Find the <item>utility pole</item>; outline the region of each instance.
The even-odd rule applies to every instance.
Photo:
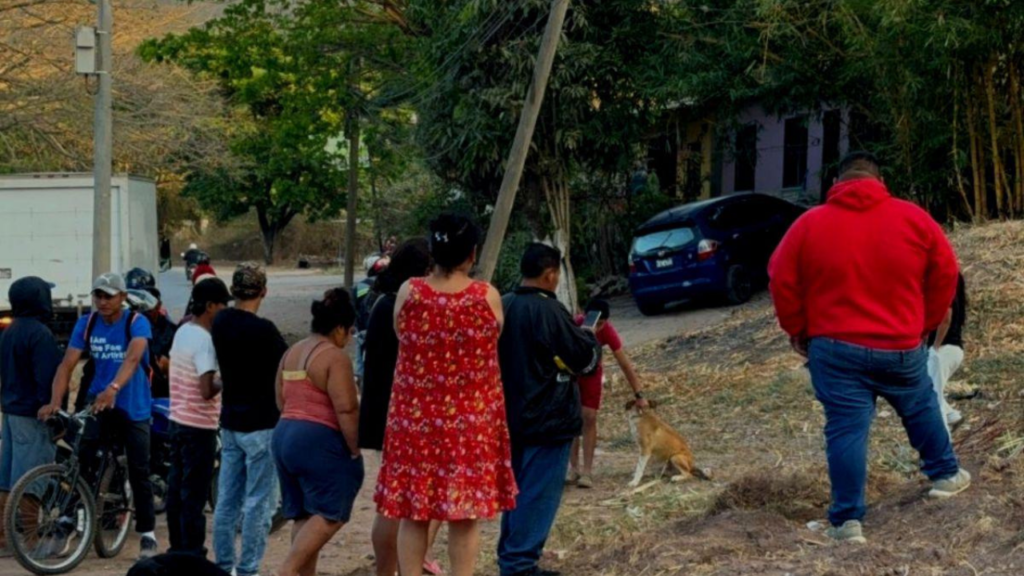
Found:
[[[480,260],[480,273],[483,280],[490,281],[493,276],[516,196],[545,93],[567,10],[569,6],[569,0],[553,0],[538,55],[533,79],[528,91],[513,144],[506,165],[506,169],[491,219]]]
[[[111,0],[95,0],[98,6],[97,51],[97,68],[98,90],[95,99],[94,134],[94,219],[93,242],[93,278],[112,270],[111,255],[111,220],[112,132],[112,43],[113,17]]]
[[[349,143],[349,164],[346,233],[346,247],[344,277],[345,287],[351,289],[354,285],[357,214],[357,203],[359,168],[359,143],[360,135],[358,115],[354,111],[349,113],[348,131]]]

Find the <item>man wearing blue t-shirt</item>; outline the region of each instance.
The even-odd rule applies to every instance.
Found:
[[[124,447],[128,462],[129,480],[133,494],[136,516],[136,530],[140,535],[140,559],[156,555],[158,546],[154,532],[155,518],[152,488],[149,479],[151,399],[150,384],[144,367],[148,365],[147,343],[151,335],[151,325],[145,316],[128,312],[124,307],[126,296],[125,282],[118,273],[106,273],[95,280],[93,287],[93,313],[79,318],[63,360],[54,379],[51,403],[39,410],[39,418],[45,420],[58,410],[68,389],[71,375],[87,347],[93,364],[93,376],[87,390],[79,389],[79,394],[86,394],[95,412],[101,414],[101,438],[119,438]]]

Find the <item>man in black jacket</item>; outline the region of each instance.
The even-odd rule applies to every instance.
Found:
[[[556,574],[538,569],[538,562],[558,511],[568,465],[571,445],[582,429],[581,402],[574,376],[594,372],[600,361],[601,349],[593,333],[577,326],[569,312],[558,301],[554,293],[560,281],[561,254],[557,249],[541,244],[530,244],[521,261],[522,285],[503,299],[505,322],[499,344],[499,355],[512,447],[512,465],[519,491],[516,509],[503,514],[498,551],[498,560],[501,576],[533,576]]]
[[[3,440],[0,444],[0,510],[4,505],[9,491],[25,473],[37,466],[54,462],[55,446],[51,441],[47,425],[37,419],[38,410],[49,402],[51,384],[61,357],[56,340],[47,324],[52,315],[51,286],[39,277],[25,277],[11,284],[9,294],[14,320],[0,338],[0,380],[2,384]]]

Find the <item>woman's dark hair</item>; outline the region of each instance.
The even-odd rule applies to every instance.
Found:
[[[412,238],[404,242],[396,248],[388,266],[377,278],[372,289],[379,294],[397,293],[401,286],[411,278],[425,276],[430,270],[432,263],[429,244],[425,238]]]
[[[311,308],[312,317],[311,331],[319,335],[327,336],[336,328],[340,326],[347,330],[354,325],[356,312],[349,292],[343,288],[334,288],[325,292],[322,300],[314,301]]]
[[[446,272],[450,272],[468,260],[478,245],[480,238],[480,231],[471,220],[463,216],[451,214],[444,214],[430,222],[430,252],[435,264]]]

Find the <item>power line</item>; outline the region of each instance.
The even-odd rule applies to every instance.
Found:
[[[492,12],[484,21],[466,40],[459,48],[451,52],[445,60],[427,75],[416,82],[408,88],[395,94],[387,95],[387,99],[393,101],[404,99],[411,94],[416,94],[407,100],[408,104],[414,106],[425,101],[436,90],[440,87],[440,80],[454,72],[460,64],[459,60],[472,45],[480,45],[485,44],[507,23],[511,20],[517,10],[525,5],[525,0],[517,0],[507,3],[505,9]]]

